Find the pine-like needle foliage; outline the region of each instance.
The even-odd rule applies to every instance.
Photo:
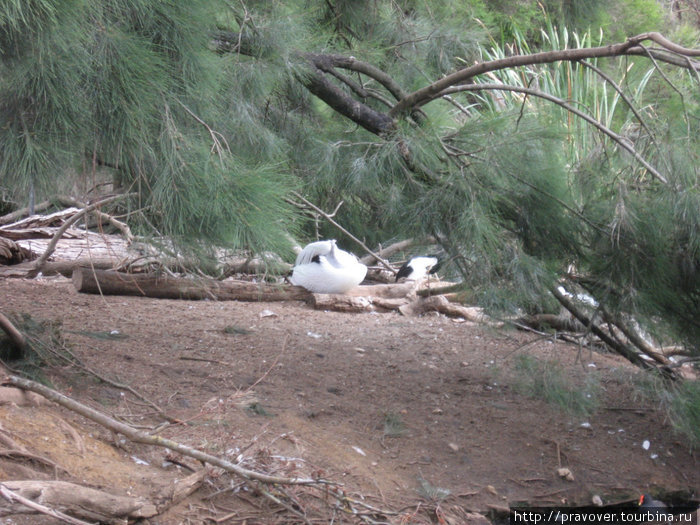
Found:
[[[284,199],[294,184],[284,166],[284,146],[260,124],[261,118],[246,118],[246,106],[260,101],[248,95],[245,84],[229,82],[236,74],[231,56],[217,56],[209,46],[216,19],[229,8],[218,2],[163,2],[156,0],[107,0],[103,2],[32,0],[28,2],[7,1],[0,4],[0,118],[3,124],[0,128],[0,186],[12,190],[16,202],[25,203],[29,191],[44,197],[66,186],[87,188],[111,174],[116,190],[139,193],[131,223],[145,233],[163,235],[191,245],[212,244],[255,250],[285,251],[294,212]],[[243,145],[244,128],[250,140]],[[260,81],[260,74],[248,84]]]

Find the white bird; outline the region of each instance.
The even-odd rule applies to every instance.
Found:
[[[339,249],[336,245],[336,240],[326,240],[308,244],[297,256],[290,281],[294,285],[301,286],[314,293],[344,293],[361,283],[365,278],[368,268],[358,260],[353,254]]]
[[[423,279],[430,274],[434,274],[438,270],[441,265],[439,257],[430,255],[432,256],[419,256],[413,257],[401,266],[401,267],[396,275],[396,281],[402,278],[406,278],[406,280],[411,280],[418,281]]]

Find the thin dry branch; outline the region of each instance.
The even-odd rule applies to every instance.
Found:
[[[107,428],[113,432],[122,434],[133,442],[162,447],[210,464],[216,466],[250,481],[253,480],[271,484],[306,485],[329,484],[329,482],[321,479],[301,478],[289,478],[270,475],[250,470],[228,461],[160,436],[153,436],[118,421],[92,408],[34,381],[16,376],[8,376],[6,381],[10,384],[36,393]]]
[[[229,145],[223,134],[214,130],[203,120],[199,117],[183,103],[178,100],[178,102],[183,108],[189,114],[199,123],[206,128],[210,135],[213,144],[211,150],[213,152],[215,151],[219,158],[222,166],[223,167],[224,148],[222,146],[222,140],[226,150],[230,155],[231,151]]]
[[[586,327],[588,328],[610,348],[627,359],[634,364],[646,369],[654,369],[658,371],[663,375],[671,379],[677,379],[676,375],[666,367],[655,367],[643,359],[640,354],[625,344],[618,341],[609,335],[602,329],[567,297],[555,287],[551,287],[550,291],[559,302],[563,306]]]
[[[34,262],[32,270],[27,273],[27,277],[34,277],[40,273],[44,264],[54,251],[58,242],[67,229],[75,223],[86,214],[101,206],[120,199],[135,195],[133,194],[121,194],[102,199],[86,207],[79,211],[64,223],[57,231],[48,245],[44,253]]]
[[[328,214],[312,203],[301,195],[294,191],[294,196],[302,201],[307,206],[311,208],[325,218],[332,224],[362,247],[366,252],[370,254],[386,268],[393,273],[396,273],[396,271],[389,262],[384,259],[368,247],[359,239],[353,235],[341,225],[337,222]]]
[[[112,216],[99,210],[96,209],[91,212],[98,217],[101,221],[109,224],[121,231],[128,243],[131,244],[135,238],[128,225]],[[59,196],[58,201],[64,206],[83,208],[87,207],[88,204],[67,196]]]
[[[165,419],[172,423],[182,423],[179,419],[169,415],[160,407],[155,403],[134,389],[130,385],[115,381],[99,373],[86,365],[67,347],[64,344],[60,352],[54,352],[57,357],[66,361],[72,366],[76,367],[83,371],[92,375],[103,382],[121,390],[129,392],[152,408]],[[67,357],[61,353],[62,351],[70,357]]]
[[[519,92],[545,99],[558,105],[575,115],[581,118],[609,137],[621,147],[631,154],[642,166],[647,169],[652,176],[664,184],[668,184],[668,180],[641,155],[637,152],[628,140],[608,128],[594,118],[557,97],[536,89],[502,84],[471,84],[467,85],[451,86],[442,91],[435,96],[439,97],[445,94],[466,91],[493,90]]]
[[[417,244],[434,244],[436,239],[431,238],[420,240],[410,238],[392,244],[386,247],[380,247],[376,250],[379,255],[386,258],[393,254],[407,249]],[[378,261],[371,253],[360,258],[361,262],[366,265],[371,265]]]
[[[652,132],[643,117],[634,103],[621,87],[616,83],[612,77],[590,62],[584,60],[579,63],[590,69],[612,86],[633,114],[637,120],[647,133],[653,143],[659,148],[659,146]]]

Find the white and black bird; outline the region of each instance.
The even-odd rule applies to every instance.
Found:
[[[435,255],[430,255],[426,256],[414,256],[401,266],[396,276],[396,282],[403,278],[407,280],[420,281],[430,274],[434,274],[441,267],[441,261],[439,257]]]
[[[367,271],[367,267],[359,261],[356,256],[337,247],[336,240],[324,240],[308,244],[298,255],[289,281],[294,285],[301,286],[314,293],[344,293],[361,283],[365,278]]]

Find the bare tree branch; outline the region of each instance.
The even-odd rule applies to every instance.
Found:
[[[372,108],[365,104],[356,100],[349,94],[328,80],[321,70],[312,62],[304,73],[297,73],[297,78],[307,89],[339,113],[369,131],[377,135],[383,135],[395,129],[395,124],[393,118]]]
[[[407,94],[392,77],[378,68],[365,62],[358,60],[354,57],[348,57],[336,54],[307,54],[306,56],[317,68],[327,72],[336,67],[350,70],[361,73],[375,80],[387,89],[394,97],[397,101],[403,99]]]
[[[248,480],[255,480],[265,483],[272,483],[306,485],[322,484],[327,482],[322,480],[307,478],[288,478],[270,475],[250,470],[231,462],[190,447],[159,436],[153,436],[113,419],[107,415],[36,382],[16,376],[7,376],[7,382],[20,388],[32,391],[105,427],[128,438],[133,442],[156,446],[163,447],[204,462],[214,465]]]
[[[688,49],[677,45],[665,38],[658,32],[640,34],[630,38],[626,42],[605,46],[590,48],[569,49],[511,56],[501,59],[478,63],[458,71],[439,80],[406,96],[389,112],[389,116],[395,118],[402,114],[412,110],[436,98],[439,94],[451,87],[464,84],[476,76],[492,71],[528,65],[566,61],[579,61],[594,58],[634,55],[647,55],[648,51],[640,45],[643,41],[650,40],[662,46],[662,51],[650,51],[656,59],[672,63],[680,67],[685,67],[692,70],[700,70],[700,63],[692,61],[678,60],[672,60],[665,52],[672,53],[671,57],[700,57],[700,50]]]
[[[673,379],[677,379],[676,375],[666,367],[655,367],[643,359],[640,354],[623,343],[618,341],[609,335],[602,329],[566,296],[555,287],[551,287],[550,291],[559,302],[565,308],[586,327],[588,328],[609,347],[632,363],[645,369],[653,369],[658,371],[667,378]]]
[[[332,219],[331,215],[326,213],[315,205],[299,194],[295,192],[294,195],[299,199],[307,206],[311,208],[325,218],[332,224],[359,244],[367,253],[371,255],[386,268],[392,273],[396,273],[396,271],[389,262],[373,251],[360,240],[349,232],[341,225]]]
[[[55,249],[58,242],[65,231],[87,213],[90,212],[103,205],[129,196],[133,196],[135,194],[121,194],[105,198],[87,206],[75,214],[62,225],[54,235],[43,254],[34,262],[33,267],[27,274],[28,277],[35,277],[41,270],[43,266]]]

